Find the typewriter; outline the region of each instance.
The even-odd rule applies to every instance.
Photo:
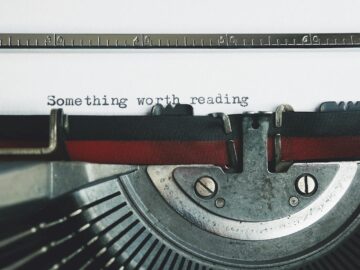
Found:
[[[181,104],[170,106],[155,105],[148,116],[101,116],[67,115],[60,109],[53,109],[49,115],[0,115],[0,269],[206,269],[360,269],[360,103],[325,102],[314,112],[295,112],[290,105],[279,105],[275,112],[260,112],[229,115],[222,113],[200,116],[194,115],[192,106]]]

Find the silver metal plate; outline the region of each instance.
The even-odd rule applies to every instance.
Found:
[[[223,173],[220,168],[213,166],[196,165],[192,166],[149,166],[147,171],[154,185],[166,201],[182,216],[190,222],[202,229],[220,236],[240,240],[266,240],[284,237],[301,231],[319,222],[330,212],[334,210],[350,188],[359,185],[358,177],[359,167],[357,162],[298,163],[293,164],[286,172],[276,173],[268,171],[268,162],[267,145],[269,122],[263,118],[258,118],[259,126],[254,129],[251,117],[244,117],[243,122],[243,169],[241,173]],[[305,173],[317,176],[319,183],[318,192],[313,196],[302,196],[296,191],[295,184],[297,178]],[[217,194],[210,199],[199,198],[194,191],[195,184],[198,179],[205,176],[217,180]],[[296,205],[289,205],[289,201],[293,198],[297,199]],[[223,200],[222,207],[217,206],[217,199]],[[344,217],[344,221],[349,217]]]
[[[76,33],[71,34],[67,33],[30,33],[26,34],[18,33],[0,33],[0,48],[8,49],[25,48],[112,48],[197,48],[235,48],[239,49],[244,48],[322,48],[345,47],[360,47],[360,33],[295,33],[291,34],[287,33],[251,34],[232,34],[228,33],[220,34],[123,34],[98,34]]]

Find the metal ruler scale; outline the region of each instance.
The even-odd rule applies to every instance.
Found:
[[[54,49],[73,48],[84,49],[89,48],[93,49],[98,48],[118,48],[139,49],[148,48],[152,49],[157,48],[179,48],[183,49],[190,48],[227,48],[232,49],[253,48],[343,48],[360,47],[360,33],[324,33],[266,34],[102,34],[36,33],[23,34],[19,33],[0,33],[0,49],[24,49],[28,48],[33,49],[41,48]]]

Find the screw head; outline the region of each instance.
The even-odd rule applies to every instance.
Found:
[[[215,181],[210,177],[206,176],[203,176],[196,181],[195,186],[195,191],[198,197],[199,196],[201,198],[209,198],[213,197],[216,193],[217,189],[217,185]]]
[[[316,192],[317,188],[317,181],[315,177],[309,174],[302,174],[296,181],[296,189],[299,194],[306,196],[310,196],[314,194]]]
[[[293,196],[289,198],[289,203],[292,207],[296,207],[299,203],[299,199],[297,197]]]
[[[215,206],[218,208],[223,208],[225,205],[225,199],[221,198],[217,198],[215,201]]]

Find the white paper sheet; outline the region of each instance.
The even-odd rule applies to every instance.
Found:
[[[278,104],[289,103],[297,110],[313,110],[322,102],[331,100],[340,101],[360,100],[359,90],[360,49],[328,49],[324,50],[128,50],[32,50],[0,51],[0,113],[48,113],[51,108],[62,107],[66,113],[87,114],[145,114],[156,103],[178,102],[193,104],[197,115],[220,111],[228,113],[239,113],[245,111],[272,111]],[[12,0],[0,2],[0,32],[161,32],[166,33],[193,32],[360,32],[360,2],[347,0],[341,1],[282,1],[278,0],[236,1],[157,1],[36,1]]]

